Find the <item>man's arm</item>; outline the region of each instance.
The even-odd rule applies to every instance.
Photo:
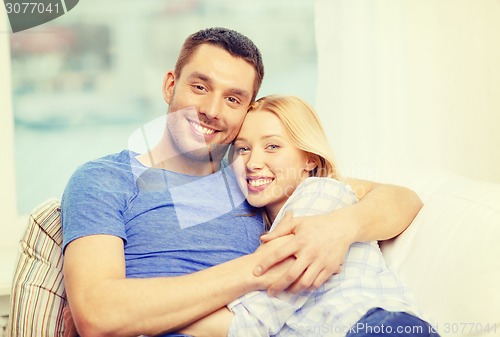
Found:
[[[272,232],[262,237],[263,242],[268,242],[278,237],[291,233],[295,235],[294,240],[260,262],[253,273],[259,275],[280,260],[288,256],[294,255],[297,259],[291,268],[275,283],[268,290],[271,295],[287,288],[293,292],[298,292],[311,287],[316,288],[325,282],[328,277],[340,271],[351,243],[375,240],[384,240],[396,236],[408,227],[422,206],[422,202],[416,193],[404,187],[393,185],[383,184],[357,179],[348,178],[343,180],[352,187],[360,201],[354,205],[342,208],[328,214],[315,216],[292,218],[289,213]]]
[[[394,185],[377,183],[369,181],[351,178],[347,178],[343,180],[355,190],[357,198],[361,200],[350,209],[353,218],[359,219],[354,223],[358,224],[355,238],[353,242],[362,242],[374,240],[385,240],[393,238],[403,232],[411,223],[423,205],[418,195],[413,191],[405,187]]]
[[[252,270],[259,260],[272,253],[276,248],[289,241],[292,237],[285,237],[275,244],[262,246],[254,253],[193,274],[176,277],[164,277],[139,279],[125,278],[124,252],[122,238],[106,235],[94,235],[75,240],[68,245],[65,252],[64,266],[65,284],[72,315],[77,329],[81,336],[135,336],[143,334],[152,335],[177,330],[192,323],[224,306],[241,295],[253,290],[265,289],[289,268],[293,259],[285,260],[283,264],[274,267],[262,277],[254,277]]]

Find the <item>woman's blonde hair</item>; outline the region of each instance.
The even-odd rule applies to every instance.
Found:
[[[270,112],[274,114],[280,119],[292,141],[297,148],[309,154],[318,166],[310,172],[310,176],[323,177],[327,177],[339,179],[339,174],[334,163],[334,156],[319,118],[313,108],[306,101],[294,96],[289,96],[270,95],[261,98],[251,105],[248,112],[262,110]]]

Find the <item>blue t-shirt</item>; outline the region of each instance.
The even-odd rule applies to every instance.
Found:
[[[259,238],[264,229],[260,214],[249,206],[239,188],[232,170],[227,166],[215,173],[207,176],[190,176],[154,168],[147,168],[136,160],[136,153],[125,150],[119,153],[89,162],[78,168],[69,181],[62,198],[63,249],[72,241],[81,237],[97,234],[106,234],[121,237],[124,242],[127,277],[177,276],[201,270],[252,252],[260,245]]]

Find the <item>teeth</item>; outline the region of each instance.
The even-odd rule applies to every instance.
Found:
[[[273,181],[271,180],[273,179],[260,179],[256,180],[249,180],[249,184],[254,187],[263,186],[261,185],[267,184]]]
[[[189,123],[195,128],[195,129],[201,133],[205,134],[207,135],[212,134],[216,131],[215,130],[206,128],[196,123],[192,122]]]

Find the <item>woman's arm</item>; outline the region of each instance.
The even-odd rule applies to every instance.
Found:
[[[232,312],[225,307],[224,307],[188,326],[178,331],[180,333],[189,335],[197,337],[226,337],[228,333],[229,327],[234,316]]]
[[[267,290],[272,294],[287,289],[293,292],[299,292],[310,287],[317,288],[331,275],[340,271],[349,247],[354,242],[389,239],[399,234],[408,227],[422,206],[422,202],[416,193],[406,188],[394,185],[383,184],[362,180],[349,178],[344,181],[352,187],[360,201],[352,206],[345,207],[325,215],[292,218],[290,213],[280,222],[276,229],[262,237],[263,242],[268,242],[278,237],[291,233],[295,235],[294,240],[260,261],[255,270],[256,275],[266,271],[269,267],[287,256],[294,255],[297,259],[290,269],[275,283]]]

